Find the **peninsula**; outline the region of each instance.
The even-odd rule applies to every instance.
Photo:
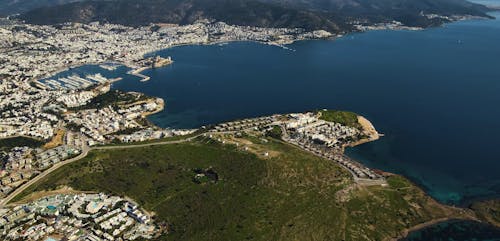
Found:
[[[163,129],[150,123],[146,117],[165,109],[164,99],[139,93],[111,90],[111,84],[121,78],[110,79],[99,73],[53,77],[63,69],[95,63],[107,71],[115,71],[108,63],[130,66],[129,73],[146,81],[150,78],[140,73],[145,69],[162,67],[173,63],[173,59],[151,56],[154,52],[174,46],[190,44],[209,44],[233,41],[250,41],[278,45],[300,40],[334,38],[350,32],[377,29],[419,29],[469,17],[486,17],[486,7],[461,1],[439,0],[436,7],[411,0],[399,5],[388,1],[378,6],[366,5],[365,1],[354,1],[355,7],[325,7],[317,1],[296,2],[285,8],[281,0],[243,1],[222,1],[232,12],[221,14],[220,0],[209,2],[195,0],[183,5],[171,0],[148,0],[149,10],[133,10],[137,3],[131,0],[118,1],[85,1],[28,10],[19,15],[0,19],[0,174],[0,237],[5,240],[44,239],[133,240],[137,239],[180,240],[391,240],[403,237],[414,230],[451,219],[470,220],[499,226],[499,200],[492,200],[458,208],[439,203],[404,177],[368,167],[344,154],[345,148],[377,140],[381,136],[367,118],[352,112],[327,110],[278,114],[235,120],[194,129]],[[164,8],[174,6],[178,14]],[[392,8],[405,14],[396,15]],[[116,7],[123,12],[112,12]],[[345,11],[348,15],[335,15]]]
[[[309,237],[351,240],[390,240],[403,237],[410,231],[450,219],[460,219],[487,222],[496,225],[492,210],[486,211],[478,206],[473,209],[451,207],[438,203],[413,184],[401,176],[367,168],[343,154],[343,148],[378,138],[378,134],[369,121],[351,112],[321,110],[317,112],[283,114],[232,121],[201,129],[186,136],[163,138],[152,141],[130,143],[135,133],[124,139],[127,144],[116,144],[92,147],[76,158],[61,163],[55,168],[36,177],[3,201],[6,208],[16,212],[15,224],[30,221],[30,211],[19,213],[18,205],[40,205],[41,200],[48,200],[50,204],[79,193],[104,193],[118,197],[129,197],[151,214],[152,230],[158,231],[141,234],[156,240],[189,240],[194,237],[202,239],[208,234],[215,239],[239,239],[249,237],[259,240],[273,240],[282,237]],[[127,239],[132,234],[121,231],[127,227],[116,226],[108,230],[94,227],[88,228],[72,226],[81,230],[81,235],[120,237]],[[44,230],[49,236],[54,234],[67,235],[63,230],[47,225]],[[43,217],[54,215],[42,209],[34,213]],[[112,213],[100,212],[104,216],[116,216],[117,211]],[[123,211],[126,218],[128,210],[125,205]],[[13,217],[12,211],[6,211],[6,215]]]

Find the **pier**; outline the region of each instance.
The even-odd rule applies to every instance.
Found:
[[[141,74],[141,72],[147,69],[149,69],[149,67],[142,67],[140,68],[131,70],[127,72],[127,74],[135,76],[141,78],[140,82],[145,82],[151,79],[149,78],[151,77]]]

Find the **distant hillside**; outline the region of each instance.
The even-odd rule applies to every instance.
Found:
[[[328,11],[348,15],[367,14],[400,13],[405,13],[420,12],[420,11],[444,14],[483,14],[487,9],[485,6],[463,0],[260,0],[264,2],[274,3],[286,6],[300,8],[322,11]]]
[[[288,8],[275,4],[265,3],[254,0],[145,0],[141,1],[135,0],[118,0],[116,1],[93,1],[73,3],[57,6],[40,8],[26,13],[20,17],[30,23],[41,24],[53,24],[67,22],[78,22],[105,21],[127,25],[144,25],[161,22],[166,23],[188,24],[200,19],[212,19],[233,24],[253,26],[272,27],[298,27],[311,29],[325,28],[335,32],[340,29],[334,17],[326,17],[318,13]]]
[[[78,1],[82,0],[0,0],[0,16],[4,16],[14,14],[26,12],[37,8],[51,6],[60,5]]]
[[[344,18],[360,17],[375,21],[395,19],[408,25],[421,26],[433,23],[421,18],[420,13],[432,13],[442,15],[470,15],[488,17],[485,13],[490,9],[482,5],[462,0],[260,0],[262,1],[297,8],[307,9],[331,13]]]
[[[127,25],[144,25],[161,22],[166,23],[189,24],[201,19],[211,19],[239,25],[267,27],[298,27],[311,30],[316,29],[324,29],[333,32],[350,31],[349,22],[353,20],[364,20],[368,22],[378,22],[392,20],[400,21],[409,26],[420,26],[425,27],[442,23],[442,20],[436,19],[430,20],[419,13],[432,13],[444,15],[466,14],[480,16],[486,16],[487,7],[460,0],[141,0],[122,0],[98,1],[94,0],[40,8],[27,12],[19,17],[30,23],[39,24],[54,24],[66,22],[81,22],[104,21]]]

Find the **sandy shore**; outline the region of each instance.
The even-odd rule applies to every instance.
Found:
[[[383,135],[379,133],[378,132],[373,125],[369,120],[362,116],[358,116],[358,122],[361,126],[362,130],[362,133],[368,137],[357,141],[350,144],[349,143],[349,147],[353,147],[359,145],[369,142],[377,140]]]
[[[143,117],[145,118],[146,117],[160,112],[164,110],[165,105],[165,101],[161,98],[156,98],[155,102],[159,105],[159,109],[158,107],[155,111],[143,113],[142,116]]]

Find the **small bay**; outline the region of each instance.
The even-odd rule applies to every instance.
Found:
[[[288,45],[291,50],[249,42],[239,42],[202,46],[182,46],[160,51],[155,54],[174,57],[174,64],[163,68],[146,70],[142,73],[152,78],[147,82],[139,82],[137,78],[126,74],[127,69],[122,67],[115,71],[106,71],[96,66],[85,66],[62,73],[57,76],[78,73],[82,75],[99,72],[108,77],[123,77],[122,81],[113,84],[113,88],[128,91],[135,91],[163,98],[166,102],[165,110],[150,117],[155,124],[168,128],[193,128],[230,120],[280,113],[300,112],[324,108],[353,111],[367,117],[385,136],[378,141],[348,149],[347,154],[370,167],[404,175],[426,190],[431,196],[444,203],[463,206],[476,200],[500,197],[500,25],[500,12],[494,12],[495,20],[466,20],[420,31],[395,31],[385,30],[351,34],[335,40],[303,41]],[[430,240],[425,237],[432,237],[436,240],[498,240],[498,229],[472,222],[447,222],[412,233],[407,240]],[[457,233],[457,237],[449,239],[449,233]]]
[[[164,98],[166,102],[166,110],[150,117],[152,121],[161,127],[190,128],[236,119],[279,113],[298,112],[323,108],[349,110],[365,116],[385,135],[381,140],[348,150],[348,154],[371,167],[405,175],[423,187],[431,195],[442,202],[454,204],[463,204],[471,200],[498,196],[500,192],[500,150],[499,146],[500,126],[500,46],[500,20],[468,20],[420,31],[374,31],[350,35],[331,41],[303,41],[288,45],[293,51],[276,47],[247,42],[238,42],[221,45],[197,46],[182,46],[157,52],[163,56],[172,56],[175,61],[173,65],[164,68],[147,70],[143,73],[152,77],[149,82],[141,82],[129,77],[114,84],[114,88],[129,91],[137,91]],[[500,13],[491,13],[498,18]]]

